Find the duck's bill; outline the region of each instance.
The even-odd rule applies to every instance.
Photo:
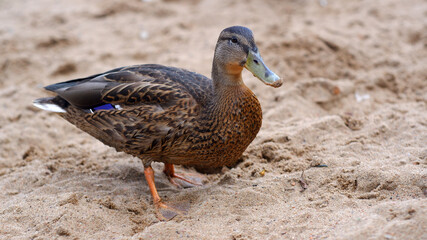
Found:
[[[252,72],[255,77],[256,77],[266,84],[277,88],[281,86],[282,85],[282,81],[279,76],[278,76],[267,67],[263,61],[259,53],[251,50],[250,49],[245,66],[245,68]]]

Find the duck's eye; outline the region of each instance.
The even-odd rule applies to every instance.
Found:
[[[233,43],[238,43],[238,42],[237,38],[234,37],[229,40]]]

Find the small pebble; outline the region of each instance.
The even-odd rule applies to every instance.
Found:
[[[143,30],[142,32],[141,30],[139,37],[143,40],[144,40],[148,39],[149,35],[148,31]]]
[[[328,5],[328,1],[326,0],[319,0],[319,3],[321,7],[326,7]]]

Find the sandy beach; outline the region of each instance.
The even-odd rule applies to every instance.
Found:
[[[270,0],[224,1],[202,0],[128,0],[61,1],[51,0],[0,0],[0,239],[361,239],[427,239],[427,3],[422,0],[346,1]],[[206,175],[209,181],[205,186],[177,190],[162,172],[163,164],[155,162],[156,184],[162,199],[189,202],[191,206],[188,214],[163,222],[157,219],[140,160],[124,153],[119,153],[83,132],[55,114],[32,107],[32,100],[49,95],[42,86],[106,71],[116,67],[138,64],[154,63],[183,68],[210,76],[215,43],[222,28],[240,24],[252,30],[261,54],[269,67],[284,79],[284,86],[276,89],[265,85],[246,70],[243,75],[245,83],[257,96],[263,108],[263,124],[259,134],[244,153],[239,164],[233,168],[224,167],[220,173]],[[177,171],[195,171],[178,166]]]

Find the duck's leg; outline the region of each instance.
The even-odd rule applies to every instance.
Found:
[[[165,173],[171,183],[176,186],[180,188],[186,188],[198,186],[202,186],[205,179],[206,179],[203,175],[195,173],[186,173],[176,174],[175,172],[174,165],[169,163],[165,163],[163,172]]]
[[[144,172],[146,180],[150,189],[151,194],[153,198],[153,202],[156,208],[157,213],[159,219],[165,221],[169,220],[173,218],[179,214],[186,214],[187,210],[188,210],[188,206],[184,206],[187,204],[168,204],[164,203],[158,194],[155,184],[154,179],[154,172],[151,166],[144,166]]]

